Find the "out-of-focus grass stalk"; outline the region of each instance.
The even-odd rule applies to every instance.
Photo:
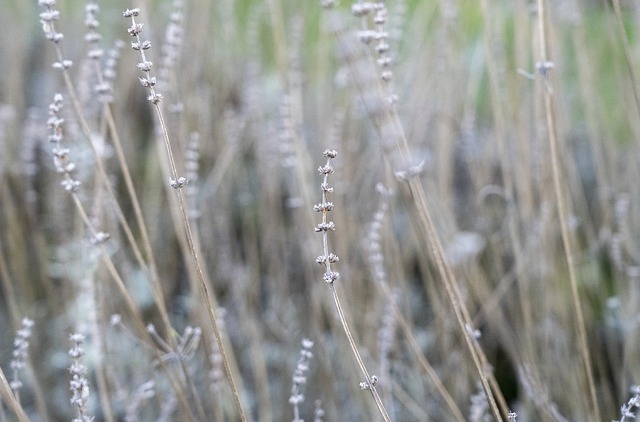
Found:
[[[561,230],[561,234],[565,257],[568,268],[572,300],[576,319],[576,328],[578,333],[579,351],[587,380],[591,407],[589,414],[594,422],[602,420],[600,413],[593,372],[582,306],[579,295],[573,257],[573,249],[568,227],[569,215],[569,199],[564,190],[564,181],[560,161],[559,142],[557,138],[556,121],[554,106],[554,93],[550,76],[553,64],[549,59],[550,41],[547,28],[547,13],[545,0],[537,0],[538,27],[540,60],[538,64],[538,71],[544,79],[543,88],[544,104],[550,150],[554,190],[557,204]]]
[[[4,373],[0,367],[0,395],[4,401],[15,414],[20,422],[29,422],[30,420],[26,414],[24,410],[20,404],[16,399],[9,385]]]

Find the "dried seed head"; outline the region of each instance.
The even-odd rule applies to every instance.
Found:
[[[326,194],[333,193],[333,188],[328,185],[328,183],[322,183],[321,186],[322,191]]]
[[[154,93],[147,96],[147,100],[153,103],[153,104],[157,104],[161,101],[163,97],[162,95],[157,93]]]
[[[142,32],[144,24],[142,23],[133,23],[127,30],[130,35],[135,37],[136,36],[137,36]]]
[[[152,87],[156,85],[156,78],[154,77],[150,77],[148,78],[139,78],[139,80],[141,83],[143,87],[148,87],[146,88]]]
[[[321,212],[325,211],[327,212],[331,211],[333,207],[333,203],[331,202],[322,202],[324,203],[315,204],[314,206],[314,210],[317,212]]]
[[[328,158],[336,158],[337,156],[337,151],[332,149],[326,149],[323,153],[324,156]]]
[[[329,164],[324,165],[326,166],[320,166],[318,169],[319,174],[323,174],[325,175],[332,174],[334,171],[333,167]]]
[[[132,9],[127,9],[123,12],[123,16],[126,18],[139,16],[140,10],[139,8],[136,8]]]
[[[356,3],[352,5],[352,12],[355,16],[360,17],[365,16],[369,13],[374,10],[374,4],[371,2],[363,2],[361,3]]]
[[[70,60],[64,59],[66,60],[58,61],[53,63],[52,67],[57,70],[65,70],[70,68],[73,64],[74,63]]]
[[[179,189],[184,187],[188,185],[189,179],[185,177],[180,177],[176,180],[177,179],[170,179],[170,186],[175,189]]]
[[[147,50],[151,48],[151,43],[148,39],[144,41],[140,42],[131,42],[131,48],[134,50],[138,51],[143,50]]]
[[[339,279],[339,272],[329,271],[323,275],[323,281],[330,284],[333,283]]]
[[[335,225],[332,221],[325,223],[320,223],[314,228],[315,232],[326,232],[330,230],[335,230]]]
[[[141,71],[145,72],[149,72],[151,69],[153,65],[153,63],[145,60],[145,61],[137,63],[137,65],[136,65]]]

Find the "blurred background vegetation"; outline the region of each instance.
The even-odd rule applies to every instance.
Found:
[[[182,39],[175,66],[169,68],[163,106],[181,168],[195,168],[189,198],[203,261],[247,412],[258,421],[292,420],[291,381],[303,337],[315,342],[301,413],[310,421],[319,399],[327,420],[372,421],[378,417],[370,397],[359,389],[361,379],[315,258],[322,253],[321,239],[312,229],[320,220],[311,207],[322,199],[317,167],[325,163],[321,151],[333,147],[340,153],[335,161],[332,248],[340,257],[338,287],[364,359],[378,377],[386,406],[395,421],[457,420],[419,359],[427,359],[465,420],[474,420],[472,397],[478,394],[478,378],[456,325],[406,186],[395,178],[396,165],[385,156],[365,98],[374,90],[379,71],[368,47],[358,42],[357,33],[371,23],[351,15],[348,1],[326,11],[315,1],[266,0],[206,1],[184,2]],[[518,421],[596,420],[590,409],[584,370],[578,361],[578,343],[553,190],[543,100],[545,90],[552,89],[569,210],[573,251],[602,420],[616,419],[632,385],[640,383],[638,327],[640,284],[640,204],[639,173],[640,105],[637,97],[640,9],[633,1],[621,2],[621,23],[609,1],[550,1],[547,22],[553,68],[548,80],[536,71],[540,59],[535,1],[386,1],[397,108],[415,163],[424,162],[423,181],[435,223],[486,353],[509,407],[518,413]],[[68,386],[68,335],[76,330],[88,335],[86,363],[92,390],[90,410],[97,420],[108,420],[94,380],[99,367],[106,375],[106,395],[115,420],[124,420],[140,385],[154,379],[156,395],[135,408],[139,420],[188,420],[152,349],[134,323],[106,268],[104,254],[90,242],[87,230],[53,165],[47,138],[47,108],[57,91],[67,95],[61,73],[53,69],[54,48],[43,36],[37,1],[3,0],[0,18],[0,138],[0,366],[9,379],[13,336],[24,316],[35,320],[28,367],[22,375],[21,404],[33,421],[71,419]],[[177,372],[198,420],[237,420],[228,387],[215,376],[215,341],[195,285],[161,163],[154,115],[138,80],[137,54],[129,48],[123,9],[140,6],[145,37],[151,40],[150,60],[161,66],[166,29],[176,2],[151,0],[130,4],[119,0],[99,3],[101,45],[107,52],[119,39],[127,41],[117,63],[111,110],[143,211],[174,333],[165,333],[147,277],[127,243],[69,100],[65,106],[65,139],[84,187],[77,193],[95,226],[111,235],[105,247],[147,324],[154,324],[164,338],[183,334],[187,326],[203,328],[200,344],[193,355],[166,354],[169,370]],[[86,58],[84,3],[78,0],[57,2],[64,55],[75,62],[70,74],[102,153],[119,204],[140,238],[103,110],[92,91],[97,76]],[[374,271],[372,243],[380,247],[385,281]],[[385,200],[389,208],[373,230],[374,215]],[[409,327],[400,327],[391,304],[396,305]],[[13,414],[3,406],[0,420],[13,420]],[[114,314],[121,315],[122,325],[110,325]],[[380,195],[379,183],[392,195]]]

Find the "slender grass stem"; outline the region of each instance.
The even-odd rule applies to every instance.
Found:
[[[57,61],[57,66],[61,68],[64,81],[77,118],[82,131],[89,144],[95,160],[98,173],[101,177],[104,183],[120,224],[139,264],[149,274],[149,269],[148,265],[145,261],[129,224],[119,203],[115,192],[109,180],[102,157],[97,150],[91,130],[86,118],[69,71],[70,64],[64,57],[63,53],[58,41],[53,43]],[[169,318],[158,277],[150,273],[150,285],[164,325],[167,335],[172,332],[171,326]],[[49,34],[57,34],[52,22],[48,23]]]
[[[579,350],[587,381],[590,401],[592,420],[597,421],[602,420],[599,407],[586,331],[585,322],[575,272],[575,265],[573,259],[573,250],[567,224],[569,217],[568,203],[569,199],[565,194],[563,186],[563,177],[560,162],[560,149],[557,134],[554,107],[554,97],[548,72],[552,66],[549,60],[549,43],[546,26],[546,0],[538,0],[538,29],[540,48],[540,64],[539,69],[546,83],[543,95],[548,137],[549,141],[554,190],[558,209],[563,247],[568,269],[572,300],[576,318],[576,326],[578,334]]]
[[[220,353],[223,365],[232,394],[236,408],[242,421],[246,422],[247,418],[243,409],[230,366],[226,351],[218,325],[210,295],[206,283],[196,244],[192,230],[185,199],[182,189],[189,182],[185,177],[179,176],[169,136],[168,130],[160,104],[163,96],[155,92],[155,78],[150,75],[151,62],[147,61],[144,51],[151,47],[148,41],[143,42],[140,37],[142,25],[137,23],[135,18],[140,14],[138,9],[124,11],[124,17],[131,18],[132,24],[128,31],[137,41],[135,49],[139,51],[142,59],[138,66],[145,74],[147,78],[141,79],[142,84],[149,89],[148,100],[153,104],[168,162],[171,177],[170,185],[176,190],[184,232],[188,243],[192,263],[196,271],[197,281],[202,299],[206,307]]]
[[[454,312],[460,332],[471,355],[472,359],[493,414],[497,420],[501,420],[500,410],[496,401],[496,395],[504,414],[508,414],[508,408],[500,389],[492,374],[488,373],[489,364],[484,353],[471,334],[472,320],[464,302],[461,298],[457,281],[454,276],[452,270],[444,257],[444,249],[434,225],[421,181],[417,176],[421,170],[421,165],[410,168],[411,156],[409,145],[400,117],[392,105],[384,104],[384,111],[378,111],[368,110],[379,134],[382,143],[385,156],[392,168],[397,171],[396,166],[403,166],[397,174],[402,176],[408,182],[414,206],[418,214],[418,219],[423,233],[429,245],[450,304]],[[390,91],[390,86],[378,80],[373,88],[381,99],[391,99],[395,96]],[[349,63],[349,69],[352,73],[355,84],[362,98],[366,98],[365,92],[367,88],[363,84],[353,63]],[[354,8],[363,11],[371,6],[358,3]],[[346,51],[347,46],[340,46]],[[386,76],[381,79],[387,81]]]
[[[369,390],[381,415],[385,421],[391,421],[391,419],[387,412],[383,402],[375,386],[375,376],[371,376],[368,371],[360,353],[345,317],[339,297],[334,283],[330,283],[330,287],[338,315],[342,326],[344,330],[353,353],[360,368],[367,381],[366,384],[362,384],[364,389]]]
[[[375,375],[371,376],[362,358],[355,340],[352,334],[345,316],[335,284],[335,281],[339,279],[339,273],[332,271],[331,264],[338,262],[339,257],[329,251],[328,231],[336,229],[334,223],[328,220],[328,213],[333,209],[333,203],[329,201],[328,195],[333,192],[333,188],[328,185],[328,176],[334,171],[330,161],[337,156],[337,151],[326,149],[323,155],[328,158],[326,164],[320,167],[319,171],[323,176],[323,181],[321,185],[322,193],[322,199],[321,203],[314,206],[314,210],[322,214],[322,222],[316,226],[315,231],[322,234],[323,254],[316,259],[317,263],[324,265],[325,269],[323,280],[329,285],[339,318],[341,324],[346,335],[350,346],[360,369],[365,377],[365,381],[360,383],[361,389],[370,391],[378,410],[386,422],[391,420],[380,396],[375,387],[377,380]]]
[[[5,376],[5,374],[0,367],[0,395],[9,408],[14,412],[20,422],[29,422],[30,420],[22,407],[14,395]]]
[[[623,44],[625,60],[631,81],[632,92],[633,92],[637,112],[640,117],[640,94],[638,86],[638,80],[635,71],[635,66],[633,62],[629,40],[625,29],[619,0],[612,0],[614,10],[617,24],[620,34],[621,39]]]
[[[437,268],[456,318],[460,330],[470,353],[492,412],[497,421],[502,419],[493,391],[498,395],[504,414],[508,413],[508,408],[495,380],[491,374],[487,374],[488,362],[477,342],[471,335],[472,323],[469,313],[461,297],[458,286],[452,271],[444,257],[444,249],[435,229],[421,182],[417,177],[409,178],[409,183],[421,224],[432,251]],[[491,384],[495,387],[492,391]]]

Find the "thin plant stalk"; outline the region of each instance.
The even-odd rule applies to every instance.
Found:
[[[444,249],[432,219],[430,209],[421,180],[418,176],[421,170],[421,166],[409,167],[409,148],[402,124],[395,110],[391,107],[380,120],[373,120],[379,130],[386,125],[391,125],[396,149],[400,156],[401,163],[409,170],[397,172],[396,175],[407,182],[411,192],[411,196],[418,215],[418,220],[432,252],[437,269],[445,288],[449,302],[454,312],[459,327],[473,361],[494,416],[497,420],[501,420],[497,399],[504,414],[508,414],[508,406],[494,377],[487,369],[489,365],[486,356],[471,333],[473,325],[469,312],[461,296],[457,281],[450,266],[446,261]],[[385,150],[385,154],[388,160],[394,151]],[[378,86],[379,91],[383,93],[383,87]]]
[[[492,374],[487,369],[489,367],[487,358],[472,334],[472,320],[468,310],[461,296],[457,281],[450,266],[445,259],[444,249],[435,228],[422,183],[418,176],[421,171],[421,165],[410,167],[411,158],[408,141],[405,135],[402,123],[393,105],[393,101],[388,101],[385,110],[375,114],[369,109],[371,118],[379,133],[383,146],[384,157],[391,166],[400,165],[404,168],[400,171],[396,171],[396,175],[406,180],[410,189],[413,202],[418,214],[418,221],[432,252],[436,266],[451,306],[454,312],[461,334],[470,353],[494,417],[501,421],[500,410],[496,401],[497,396],[504,414],[508,414],[508,408],[500,389]],[[349,62],[349,69],[356,87],[362,97],[367,98],[364,94],[367,89],[362,82],[354,63]],[[393,99],[388,86],[383,86],[378,79],[374,87],[381,99]],[[333,21],[334,32],[339,33]],[[346,46],[340,46],[346,51]]]
[[[548,59],[549,44],[546,26],[546,1],[538,0],[538,25],[540,54],[539,71],[545,80],[543,92],[545,113],[550,150],[554,191],[558,209],[563,247],[568,270],[572,301],[576,317],[576,322],[578,334],[579,350],[587,379],[592,419],[596,421],[602,420],[599,407],[591,361],[582,307],[579,296],[572,248],[567,221],[569,220],[568,201],[563,188],[563,178],[560,166],[560,159],[559,144],[557,136],[554,108],[554,96],[550,84],[549,73],[554,65]]]
[[[167,127],[160,104],[162,96],[155,91],[155,78],[150,75],[151,63],[147,61],[144,52],[151,44],[147,41],[143,42],[140,37],[142,25],[136,23],[136,18],[139,14],[139,9],[133,9],[124,11],[123,16],[131,19],[132,24],[128,31],[136,40],[142,61],[138,67],[145,73],[146,78],[141,78],[141,82],[150,92],[148,99],[153,105],[160,129],[169,165],[171,178],[170,184],[176,191],[185,234],[187,239],[193,266],[196,270],[197,280],[201,296],[207,310],[221,356],[224,369],[229,383],[236,408],[242,421],[246,422],[247,418],[243,409],[227,357],[226,351],[214,312],[214,308],[209,294],[200,259],[197,253],[196,244],[192,233],[190,219],[188,215],[186,202],[182,189],[189,182],[185,177],[179,176],[172,149]]]
[[[451,411],[454,418],[459,422],[463,422],[466,420],[460,409],[453,398],[446,389],[436,371],[429,362],[413,334],[412,330],[409,323],[402,313],[397,303],[393,299],[393,295],[387,281],[379,277],[377,281],[381,288],[384,294],[389,300],[393,315],[408,343],[409,347],[415,356],[422,369],[429,378],[440,395]]]
[[[324,154],[327,159],[325,166],[320,167],[319,171],[324,177],[321,185],[322,193],[322,202],[314,206],[314,210],[322,213],[322,222],[316,226],[315,231],[322,234],[323,251],[323,255],[317,258],[316,262],[325,266],[325,272],[322,279],[329,285],[340,321],[348,340],[350,346],[360,369],[365,377],[366,381],[360,383],[361,389],[370,391],[376,405],[385,422],[392,421],[375,386],[377,379],[375,375],[370,375],[362,358],[346,319],[335,284],[335,282],[339,277],[339,273],[332,271],[331,264],[335,263],[339,260],[337,255],[329,252],[328,235],[328,231],[336,229],[334,223],[328,220],[328,213],[333,208],[333,204],[328,200],[328,196],[333,190],[328,184],[328,175],[334,172],[331,163],[331,159],[337,156],[337,151],[326,149]]]
[[[612,0],[612,2],[621,39],[624,47],[625,59],[631,81],[632,90],[638,115],[640,116],[640,94],[638,91],[638,81],[635,73],[633,60],[632,59],[628,36],[627,36],[622,18],[622,13],[619,0]]]
[[[5,376],[5,374],[0,367],[0,395],[9,408],[14,412],[20,422],[29,422],[30,420],[26,414],[24,410],[14,395]]]
[[[104,328],[104,322],[100,311],[102,307],[98,305],[99,300],[99,296],[95,274],[92,274],[87,281],[90,287],[93,304],[91,304],[92,310],[89,315],[91,333],[94,345],[97,351],[94,356],[95,366],[95,376],[99,398],[105,422],[116,422],[114,412],[110,398],[111,394],[107,374],[108,368],[105,364],[106,349],[104,338],[100,333]]]
[[[590,61],[587,37],[587,32],[584,25],[577,25],[575,36],[573,40],[578,61],[577,74],[581,89],[580,90],[584,98],[582,102],[585,108],[585,122],[589,131],[589,138],[594,157],[598,187],[607,188],[611,186],[611,178],[608,170],[610,161],[610,152],[598,141],[602,136],[602,130],[597,116],[599,112],[598,107],[599,103],[596,98],[598,94],[592,89],[597,79],[593,67],[589,65]],[[612,224],[612,214],[610,209],[605,201],[605,198],[601,198],[601,211],[604,215],[603,220],[603,225]],[[581,6],[576,3],[577,8],[579,11]],[[584,19],[583,15],[580,19]]]
[[[6,293],[3,295],[8,307],[13,327],[19,327],[20,315],[13,285],[10,275],[10,270],[6,259],[2,249],[2,243],[0,240],[0,280],[2,291]]]
[[[68,157],[68,151],[55,146],[53,151],[54,161],[58,172],[63,173],[63,180],[62,184],[70,194],[81,220],[89,231],[92,239],[99,247],[107,268],[124,299],[126,304],[134,318],[135,326],[152,347],[153,343],[145,326],[139,310],[126,288],[123,280],[119,274],[104,243],[109,236],[104,233],[98,231],[94,226],[76,192],[81,183],[73,178],[69,172],[75,167]],[[49,141],[59,145],[62,134],[61,120],[58,115],[62,107],[62,94],[55,94],[53,103],[49,106],[51,117],[48,122],[52,132]],[[164,365],[163,366],[169,381],[175,390],[179,400],[190,420],[195,420],[191,414],[191,409],[183,392]],[[154,352],[159,353],[158,349],[153,347]]]
[[[149,268],[143,257],[122,209],[119,204],[113,186],[109,183],[109,179],[101,156],[98,152],[88,123],[84,113],[69,71],[71,65],[70,61],[65,59],[61,48],[58,42],[63,38],[56,38],[56,35],[62,35],[56,32],[53,21],[49,21],[46,26],[48,39],[51,35],[57,61],[56,65],[62,71],[63,79],[81,129],[89,144],[94,157],[99,176],[101,176],[117,215],[118,220],[124,231],[127,239],[140,266],[149,272]],[[151,289],[157,306],[167,333],[168,334],[172,333],[171,326],[167,310],[165,305],[161,287],[157,278],[150,277]],[[51,6],[47,6],[48,10],[53,10]]]
[[[149,269],[143,258],[130,227],[118,202],[115,193],[107,175],[103,161],[95,146],[92,134],[84,114],[69,72],[70,62],[64,59],[59,42],[62,38],[57,33],[52,20],[45,27],[47,31],[47,37],[53,41],[55,53],[58,61],[56,64],[62,71],[64,81],[82,131],[88,141],[96,161],[99,175],[103,180],[116,211],[120,223],[139,263],[148,273]],[[133,315],[139,330],[151,345],[151,339],[146,331],[143,320],[139,312],[127,290],[104,245],[101,245],[101,251],[108,269],[119,290],[125,299],[127,306]],[[161,287],[156,273],[150,275],[151,289],[157,305],[170,342],[174,344],[168,313],[165,306]],[[176,393],[182,406],[190,420],[194,420],[184,394],[168,371],[166,365],[162,364],[168,379]],[[93,238],[97,233],[87,215],[81,202],[76,194],[72,192],[72,197],[84,223],[90,230]],[[154,352],[158,353],[158,349],[154,348]],[[47,10],[52,10],[50,4]],[[70,176],[66,175],[67,181]]]
[[[386,199],[382,199],[382,204],[376,213],[379,217],[374,217],[374,223],[371,224],[371,231],[376,233],[371,233],[368,237],[372,243],[376,243],[377,247],[370,246],[372,253],[375,255],[369,258],[372,263],[372,276],[380,287],[384,296],[386,297],[391,308],[392,315],[399,326],[407,341],[409,347],[414,354],[422,369],[429,378],[440,395],[450,409],[454,418],[459,422],[464,422],[465,418],[460,409],[453,398],[446,389],[436,371],[429,362],[418,343],[412,331],[410,324],[404,316],[391,290],[389,283],[382,253],[372,251],[380,249],[379,241],[375,240],[379,235],[379,228],[374,228],[382,219],[387,208]],[[382,186],[382,196],[389,196],[390,192],[386,191]]]
[[[420,179],[414,177],[409,180],[409,184],[418,213],[419,219],[431,248],[437,268],[442,280],[448,297],[464,339],[480,378],[481,383],[493,414],[497,420],[501,420],[500,411],[496,402],[496,397],[493,393],[489,383],[497,385],[491,374],[487,374],[488,362],[483,352],[471,334],[472,322],[468,311],[462,299],[457,282],[449,265],[444,258],[444,249],[438,236],[429,210]],[[504,411],[507,407],[499,389],[495,389]]]
[[[87,138],[94,154],[98,171],[105,182],[104,184],[108,192],[116,211],[117,216],[138,261],[144,269],[148,272],[149,268],[143,257],[129,225],[119,204],[112,186],[108,181],[109,180],[102,159],[96,150],[90,130],[85,118],[73,84],[67,71],[64,71],[64,77],[69,94],[81,127],[83,132]],[[159,284],[159,280],[151,277],[153,295],[167,333],[169,335],[172,331],[167,310],[162,295],[162,290]]]
[[[224,368],[228,379],[236,407],[243,422],[247,421],[239,396],[228,361],[226,351],[217,322],[214,312],[214,307],[205,280],[199,256],[196,251],[195,241],[192,233],[190,221],[187,210],[184,195],[181,188],[177,188],[177,194],[184,230],[187,240],[193,264],[196,270],[201,297],[205,304],[213,329],[217,344],[221,353]],[[161,129],[164,143],[169,161],[172,178],[176,181],[180,180],[174,160],[166,124],[161,109],[157,103],[155,106],[156,113]]]
[[[142,243],[149,268],[150,276],[157,281],[153,283],[159,285],[159,277],[157,272],[157,268],[147,228],[138,196],[135,189],[130,171],[123,150],[121,141],[116,128],[111,108],[108,104],[105,104],[104,111],[104,116],[111,134],[116,154],[124,179],[126,188],[130,198],[135,218],[140,232]],[[166,313],[166,309],[163,311]]]
[[[500,88],[502,82],[498,65],[504,63],[498,63],[490,46],[494,45],[494,40],[491,31],[495,26],[491,23],[489,4],[488,0],[482,0],[481,3],[485,19],[484,31],[486,62],[487,72],[491,90],[491,101],[496,130],[496,138],[503,177],[505,199],[508,204],[515,204],[514,197],[517,193],[514,181],[513,160],[509,158],[507,140],[509,135],[505,108]],[[521,239],[517,223],[521,216],[519,208],[514,206],[510,208],[507,217],[508,230],[513,250],[517,279],[524,286],[517,290],[520,294],[520,305],[522,312],[524,332],[530,332],[533,326],[530,303],[526,296],[526,286],[527,278],[525,274]]]
[[[124,298],[128,308],[132,315],[138,330],[143,336],[147,343],[152,345],[153,342],[146,329],[144,323],[143,318],[128,291],[104,244],[100,245],[102,255],[105,263],[110,274],[121,294]],[[159,359],[169,381],[177,395],[182,406],[190,420],[195,420],[191,413],[191,408],[182,390],[170,374],[163,361]],[[96,232],[77,195],[72,192],[72,197],[79,213],[85,224],[92,233],[92,236],[95,236]],[[155,347],[153,347],[154,352],[160,357],[159,350]]]
[[[375,386],[376,379],[375,375],[371,376],[368,371],[359,351],[358,348],[345,317],[335,284],[330,282],[330,288],[341,324],[344,330],[353,353],[363,374],[367,380],[367,384],[362,384],[361,388],[370,390],[372,396],[379,411],[385,421],[391,421],[391,419],[387,412],[383,402]]]

